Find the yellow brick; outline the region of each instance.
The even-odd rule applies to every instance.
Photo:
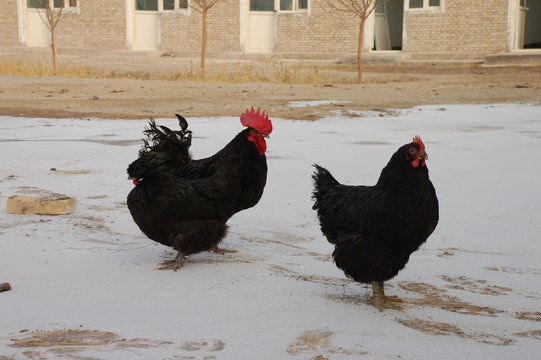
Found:
[[[28,214],[51,215],[64,215],[76,211],[76,199],[72,197],[62,196],[50,196],[46,197],[30,196],[22,196],[16,195],[9,198],[7,202],[7,209],[8,213],[17,214]]]

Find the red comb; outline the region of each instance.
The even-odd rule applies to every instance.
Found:
[[[419,145],[421,153],[425,151],[425,146],[421,139],[419,135],[417,135],[413,138],[413,142],[417,143]]]
[[[255,111],[253,105],[251,110],[246,110],[246,112],[242,114],[240,118],[242,125],[253,128],[262,134],[270,134],[272,131],[272,124],[268,117],[269,116],[265,114],[265,110],[261,113],[259,107],[257,111]]]

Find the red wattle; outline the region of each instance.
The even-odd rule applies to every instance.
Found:
[[[263,155],[266,151],[267,148],[265,139],[261,136],[258,134],[252,134],[247,137],[247,139],[251,141],[255,144],[258,151],[260,155]]]

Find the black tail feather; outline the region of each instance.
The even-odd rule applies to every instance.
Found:
[[[147,170],[157,169],[162,171],[173,172],[178,168],[190,162],[191,158],[189,151],[191,145],[192,135],[192,131],[188,129],[188,122],[181,116],[176,114],[178,119],[181,130],[177,131],[172,130],[165,126],[161,125],[157,125],[155,119],[150,119],[147,126],[143,132],[147,139],[143,139],[144,144],[142,148],[139,152],[139,158],[130,165],[128,172],[131,177],[143,177]]]
[[[190,146],[191,146],[192,134],[192,130],[187,130],[188,124],[184,118],[180,117],[182,121],[179,118],[179,123],[181,127],[181,131],[174,131],[163,125],[158,126],[154,119],[150,119],[148,125],[143,132],[150,140],[152,144],[145,140],[144,150],[151,151],[185,152],[187,153]]]
[[[338,184],[338,182],[332,175],[329,171],[318,164],[313,164],[316,170],[313,174],[312,178],[314,186],[314,190],[312,194],[312,199],[316,201],[313,206],[313,210],[317,210],[319,207],[319,201],[322,195],[323,189],[330,185]]]
[[[188,127],[188,123],[186,119],[180,115],[179,114],[175,114],[175,115],[179,121],[179,126],[181,127],[182,131],[186,131]]]

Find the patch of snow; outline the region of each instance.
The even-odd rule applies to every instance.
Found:
[[[273,119],[274,131],[268,142],[268,183],[259,205],[235,215],[229,222],[230,230],[222,245],[240,252],[226,255],[198,253],[178,272],[153,270],[158,262],[174,257],[176,253],[147,239],[133,222],[124,202],[133,185],[127,178],[125,167],[136,158],[146,121],[114,120],[35,119],[0,117],[0,150],[3,155],[0,173],[0,203],[5,205],[9,195],[33,193],[41,189],[77,197],[78,211],[65,216],[12,215],[0,209],[0,282],[10,282],[13,290],[0,293],[0,354],[10,359],[42,358],[157,359],[193,358],[242,359],[395,359],[532,358],[541,342],[539,302],[541,298],[541,169],[538,165],[541,152],[541,108],[528,105],[447,105],[398,110],[391,117],[369,112],[357,118],[334,116],[319,121],[305,122]],[[331,262],[332,247],[321,234],[311,203],[311,164],[318,163],[328,168],[339,181],[348,184],[374,184],[393,152],[417,134],[421,135],[430,157],[427,164],[440,201],[440,224],[424,246],[412,255],[406,268],[387,284],[386,293],[408,299],[407,311],[379,311],[368,303],[369,288],[349,280]],[[217,152],[242,128],[238,118],[188,118],[194,137],[191,151],[196,159]],[[159,123],[176,129],[177,119],[157,119]]]

